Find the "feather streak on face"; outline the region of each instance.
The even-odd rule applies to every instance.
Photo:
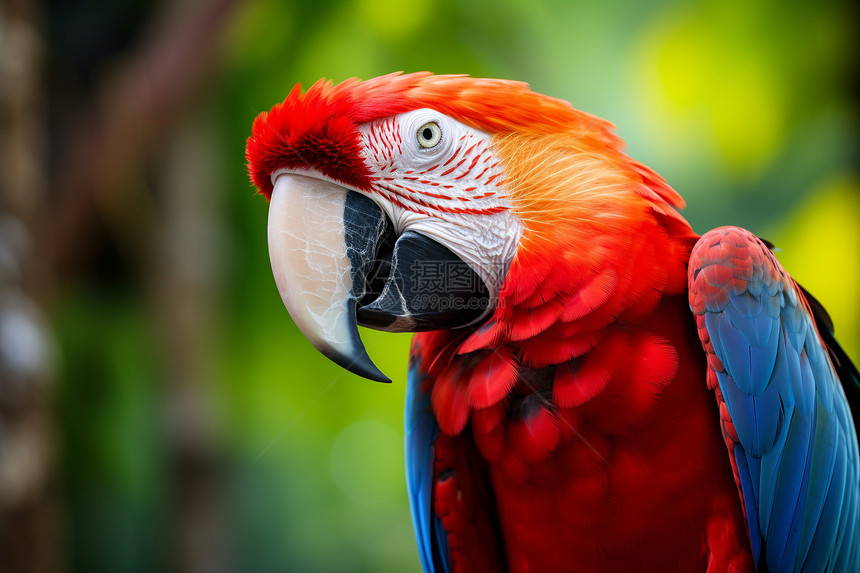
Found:
[[[495,158],[490,145],[492,139],[489,134],[460,123],[445,115],[430,109],[421,109],[362,124],[358,127],[364,150],[363,158],[370,175],[371,183],[368,196],[375,198],[391,220],[398,235],[410,230],[422,233],[448,246],[480,275],[494,295],[498,293],[516,249],[522,226],[513,214],[503,186],[504,180],[499,161]]]

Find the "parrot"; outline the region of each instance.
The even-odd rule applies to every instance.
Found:
[[[833,335],[833,323],[821,304],[790,277],[775,258],[773,245],[740,227],[725,226],[698,235],[680,212],[686,203],[661,175],[628,155],[613,123],[513,80],[398,72],[367,80],[317,81],[304,91],[298,83],[282,102],[255,117],[244,153],[251,182],[268,202],[268,248],[277,291],[296,326],[312,346],[346,370],[371,380],[391,382],[370,359],[357,327],[412,334],[405,394],[406,489],[422,568],[426,572],[703,571],[860,571],[860,458],[855,420],[860,402],[860,375]]]

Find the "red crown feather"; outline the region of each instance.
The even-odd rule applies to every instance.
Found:
[[[421,108],[431,108],[479,129],[495,134],[514,132],[536,134],[577,133],[581,146],[621,149],[623,143],[612,131],[615,127],[609,122],[573,108],[568,102],[531,91],[526,83],[496,79],[482,79],[459,75],[433,75],[429,71],[409,74],[395,73],[364,81],[353,78],[336,85],[330,81],[318,80],[304,94],[298,84],[283,102],[256,117],[246,148],[246,156],[252,181],[267,198],[272,191],[271,174],[278,169],[312,167],[335,180],[359,189],[366,189],[369,184],[369,175],[360,155],[358,124]]]

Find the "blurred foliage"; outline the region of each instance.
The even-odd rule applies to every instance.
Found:
[[[395,382],[384,386],[349,375],[316,352],[293,326],[271,279],[266,244],[266,205],[249,184],[242,154],[254,115],[283,99],[295,83],[418,70],[517,79],[616,123],[632,154],[658,171],[688,200],[687,216],[699,233],[722,224],[744,225],[781,246],[780,260],[829,308],[850,356],[860,358],[860,312],[854,286],[860,281],[857,158],[857,107],[850,91],[858,45],[849,1],[795,2],[727,0],[577,3],[567,2],[412,0],[406,5],[393,0],[305,1],[255,0],[241,4],[221,45],[221,66],[192,106],[189,119],[213,125],[219,177],[209,191],[219,231],[214,291],[212,344],[205,353],[213,376],[205,381],[216,412],[218,448],[227,468],[223,498],[227,509],[230,567],[238,571],[419,571],[419,566],[405,494],[401,418],[409,337],[362,331],[370,356]],[[175,498],[169,487],[164,378],[167,367],[147,281],[159,268],[130,255],[108,229],[96,261],[66,282],[53,314],[63,355],[58,402],[71,569],[86,572],[160,570],[169,562],[167,540]],[[52,50],[91,49],[86,27],[58,31]],[[111,3],[85,3],[94,14]],[[106,24],[83,13],[80,17],[94,26]],[[94,70],[87,68],[78,79],[87,82]]]

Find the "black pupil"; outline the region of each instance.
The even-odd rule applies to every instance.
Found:
[[[433,132],[430,127],[425,127],[422,132],[422,136],[425,140],[430,141],[433,136]]]

